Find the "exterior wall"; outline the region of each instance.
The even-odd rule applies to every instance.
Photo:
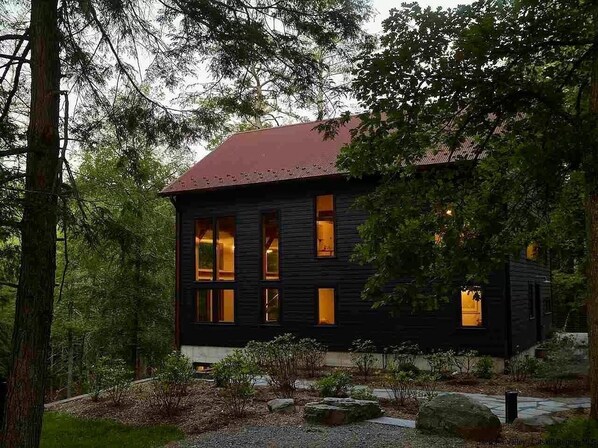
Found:
[[[550,269],[546,262],[526,260],[524,252],[518,259],[512,259],[509,265],[511,308],[511,314],[512,354],[523,351],[535,346],[550,334],[552,322],[552,313],[545,310],[545,298],[551,300]],[[530,318],[530,311],[528,293],[528,284],[539,286],[541,297],[540,309],[535,311],[535,318]],[[540,324],[538,329],[538,319]]]
[[[180,213],[180,344],[184,346],[207,347],[243,347],[250,339],[267,340],[289,331],[300,337],[313,337],[326,344],[332,352],[346,352],[356,338],[373,340],[379,350],[406,341],[416,342],[424,349],[476,349],[482,354],[501,356],[505,355],[505,270],[492,274],[489,285],[484,289],[482,310],[486,328],[460,328],[460,301],[457,288],[452,302],[441,306],[438,311],[413,314],[409,310],[393,317],[388,309],[371,310],[371,304],[362,300],[359,296],[372,269],[352,263],[349,258],[358,239],[357,227],[365,218],[365,212],[352,207],[356,197],[372,189],[369,183],[330,179],[282,183],[184,195],[177,198],[177,208]],[[235,263],[235,282],[195,282],[194,277],[194,220],[200,218],[232,215],[236,217]],[[235,288],[235,324],[194,323],[194,295],[197,289],[214,286]],[[314,235],[315,195],[335,194],[336,210],[336,259],[316,259]],[[261,237],[260,220],[261,212],[275,210],[279,212],[281,238],[280,245],[280,282],[261,281]],[[316,326],[316,287],[335,287],[337,291],[336,326]],[[281,323],[276,325],[261,323],[261,289],[268,284],[281,289]]]

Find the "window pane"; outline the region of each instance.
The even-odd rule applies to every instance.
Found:
[[[230,323],[234,322],[234,290],[214,290],[215,294],[217,294],[218,298],[216,322]]]
[[[234,260],[235,230],[235,221],[234,217],[217,218],[217,219],[217,267],[217,280],[234,280],[235,273]]]
[[[211,290],[199,290],[196,294],[196,311],[195,322],[212,322],[212,317],[213,303],[212,292]]]
[[[265,322],[278,322],[280,314],[280,303],[279,290],[272,288],[266,288],[264,291],[264,298]]]
[[[462,327],[475,327],[482,326],[481,294],[479,290],[466,290],[461,292]]]
[[[213,236],[212,219],[200,219],[196,221],[195,247],[196,255],[196,280],[213,280],[213,270],[214,264],[213,259],[214,255],[213,248]]]
[[[335,324],[335,290],[332,288],[319,288],[318,291],[318,324],[323,325],[330,325]]]
[[[316,197],[316,217],[317,239],[317,257],[330,257],[335,255],[334,214],[334,204],[333,195],[325,195]]]
[[[278,217],[276,212],[262,214],[263,244],[263,252],[262,256],[263,260],[263,267],[264,279],[269,280],[275,280],[279,279],[279,228]]]

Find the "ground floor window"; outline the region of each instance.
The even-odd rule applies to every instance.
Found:
[[[230,289],[201,289],[196,292],[195,303],[195,322],[226,323],[234,323],[234,290]]]
[[[263,292],[264,310],[264,323],[274,323],[279,322],[280,318],[280,293],[279,289],[275,288],[264,288]]]
[[[481,327],[483,323],[482,316],[482,298],[481,291],[476,288],[461,290],[461,325],[464,327]]]
[[[336,324],[335,311],[335,288],[319,288],[318,291],[317,304],[317,308],[318,314],[317,321],[318,325],[332,325]]]

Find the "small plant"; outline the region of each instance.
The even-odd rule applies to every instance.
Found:
[[[454,356],[453,362],[461,374],[469,375],[474,372],[477,361],[478,353],[476,350],[468,350],[464,351],[461,351]]]
[[[92,401],[97,401],[102,393],[105,393],[115,406],[121,405],[125,397],[130,388],[133,374],[124,361],[120,359],[114,359],[105,356],[100,358],[91,366],[90,379],[90,385]]]
[[[88,385],[92,401],[97,402],[99,399],[103,391],[107,386],[107,384],[105,376],[110,362],[110,358],[106,356],[102,356],[95,361],[91,366],[88,377]]]
[[[189,385],[193,377],[192,367],[189,359],[178,351],[175,351],[167,356],[157,373],[153,382],[153,395],[152,400],[159,411],[169,414],[179,410],[183,397],[187,395]]]
[[[579,374],[586,373],[588,368],[586,358],[584,354],[573,338],[561,334],[557,334],[543,344],[546,351],[543,361],[539,365],[537,375],[544,383],[546,388],[550,389],[554,393],[558,393],[563,389],[565,380],[576,378]]]
[[[415,398],[415,381],[414,377],[410,372],[399,370],[397,366],[391,364],[387,370],[385,381],[386,386],[390,391],[397,405],[402,406],[405,404],[408,399]]]
[[[537,359],[528,355],[529,354],[518,353],[509,360],[508,371],[514,381],[519,382],[526,381],[529,377],[537,374],[540,367],[540,361]]]
[[[302,366],[306,371],[309,377],[314,378],[323,366],[327,351],[326,346],[311,338],[305,338],[298,341],[302,348]]]
[[[420,370],[418,367],[411,363],[404,363],[400,364],[397,364],[396,367],[399,370],[407,372],[411,374],[415,377],[419,375],[420,374]]]
[[[347,397],[352,385],[352,378],[350,374],[341,370],[336,370],[323,377],[316,381],[315,388],[321,397]]]
[[[454,364],[455,352],[452,350],[445,351],[440,350],[436,351],[432,351],[424,356],[424,357],[428,364],[431,372],[438,375],[443,378],[448,378],[451,376]]]
[[[254,394],[254,386],[256,377],[259,373],[259,369],[252,357],[242,350],[235,350],[213,366],[214,375],[219,378],[224,389],[223,396],[230,413],[235,416],[241,416],[244,414],[247,404]]]
[[[373,394],[373,390],[369,388],[365,387],[353,387],[350,393],[350,397],[356,400],[378,401],[378,398]]]
[[[439,376],[435,374],[426,372],[420,374],[417,378],[418,383],[421,390],[421,398],[425,401],[429,401],[436,397],[438,393],[437,389]]]
[[[376,347],[371,340],[364,340],[358,339],[353,341],[350,349],[352,362],[357,367],[359,374],[366,378],[371,374],[376,363],[376,355],[375,357]]]
[[[395,363],[399,365],[404,365],[408,364],[415,365],[416,358],[421,354],[421,350],[420,350],[418,345],[408,342],[404,342],[398,345],[390,347],[389,351],[391,354]]]
[[[547,433],[543,447],[556,447],[560,446],[565,447],[585,447],[595,446],[598,439],[598,422],[590,419],[581,418],[570,418],[561,423],[556,424],[547,428]]]
[[[494,362],[491,356],[484,356],[478,359],[475,369],[475,376],[479,378],[488,379],[492,379],[494,372]]]

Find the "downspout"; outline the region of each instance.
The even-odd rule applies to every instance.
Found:
[[[176,232],[175,251],[175,301],[174,305],[175,311],[175,325],[174,332],[175,339],[174,343],[177,350],[180,350],[181,346],[180,339],[180,308],[181,294],[180,279],[181,281],[180,272],[180,248],[181,226],[180,212],[177,206],[176,195],[169,198],[175,209],[175,226]]]
[[[505,304],[505,329],[506,333],[505,344],[505,360],[510,359],[513,353],[512,328],[512,299],[511,294],[510,271],[510,260],[505,265],[505,290],[504,294]]]

